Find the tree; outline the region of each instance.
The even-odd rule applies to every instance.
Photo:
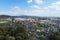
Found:
[[[49,40],[60,40],[60,32],[58,31],[56,32],[55,32],[48,37]]]

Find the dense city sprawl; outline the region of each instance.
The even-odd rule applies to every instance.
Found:
[[[37,17],[33,16],[35,17],[31,16],[7,16],[3,15],[1,16],[0,17],[0,40],[60,40],[60,18],[58,17]]]

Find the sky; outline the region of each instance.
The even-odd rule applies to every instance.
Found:
[[[38,16],[51,17],[60,17],[60,0],[0,0],[0,15],[7,15],[16,16],[25,15],[34,16]]]

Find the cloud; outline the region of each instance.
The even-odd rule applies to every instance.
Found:
[[[50,6],[46,7],[47,9],[56,10],[60,10],[60,2],[54,2],[56,3],[52,3]]]
[[[29,6],[32,8],[39,9],[40,9],[40,4],[41,4],[45,1],[41,0],[29,0],[26,2],[30,4],[31,3],[33,4]]]
[[[37,9],[33,10],[22,10],[20,7],[16,6],[14,7],[8,11],[0,11],[0,14],[3,15],[10,15],[15,16],[19,15],[17,16],[22,15],[26,15],[37,16],[39,15],[40,16],[39,14],[46,12],[46,10],[35,10]]]
[[[19,6],[14,6],[14,7],[13,6],[11,10],[8,11],[0,11],[0,14],[6,14],[6,15],[15,15],[15,16],[18,15],[19,16],[19,15],[30,15],[30,16],[50,16],[50,17],[53,17],[54,16],[54,17],[60,17],[60,2],[55,2],[50,4],[52,4],[46,7],[41,7],[37,5],[33,5],[33,6],[31,6],[32,8],[31,10],[26,9],[26,10],[23,10]],[[39,8],[42,8],[42,9],[39,9]],[[34,7],[35,9],[33,9]],[[37,10],[36,8],[38,8]],[[32,9],[33,9],[33,10]]]
[[[58,2],[51,3],[51,5],[44,7],[40,7],[36,5],[31,6],[34,8],[41,8],[43,9],[36,10],[32,10],[32,13],[31,11],[28,13],[31,13],[31,15],[43,16],[47,16],[54,17],[52,16],[56,17],[60,17],[60,1]]]
[[[34,0],[35,4],[42,4],[43,2],[43,0]]]
[[[11,16],[22,15],[23,14],[23,10],[18,6],[15,6],[10,9],[11,10],[5,11],[0,11],[0,15],[13,15]]]
[[[29,6],[32,8],[39,9],[41,8],[37,5],[32,5],[34,6]]]
[[[56,10],[60,10],[60,2],[56,2],[56,3],[51,4],[56,7],[54,7]]]
[[[27,3],[32,3],[32,0],[27,0]]]
[[[41,0],[27,0],[27,3],[32,3],[37,4],[41,4],[45,1]]]
[[[60,17],[60,2],[53,2],[55,3],[50,3],[52,4],[46,7],[44,7],[44,10],[48,10],[49,11],[45,12],[47,17],[47,14],[49,16],[53,16],[58,17],[56,16]]]

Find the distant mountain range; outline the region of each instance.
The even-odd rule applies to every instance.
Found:
[[[33,17],[33,18],[37,16],[30,16],[24,15],[16,16],[4,15],[0,15],[0,18],[7,18],[11,17],[16,18],[26,18]]]
[[[12,16],[6,15],[0,15],[0,18],[8,18]]]
[[[0,15],[0,18],[29,18],[31,16],[24,15],[16,16],[4,15]]]
[[[32,18],[37,19],[35,18],[41,19],[45,19],[43,20],[47,19],[54,18],[60,19],[60,17],[44,17],[32,16],[24,15],[16,16],[4,15],[0,15],[0,18]]]

